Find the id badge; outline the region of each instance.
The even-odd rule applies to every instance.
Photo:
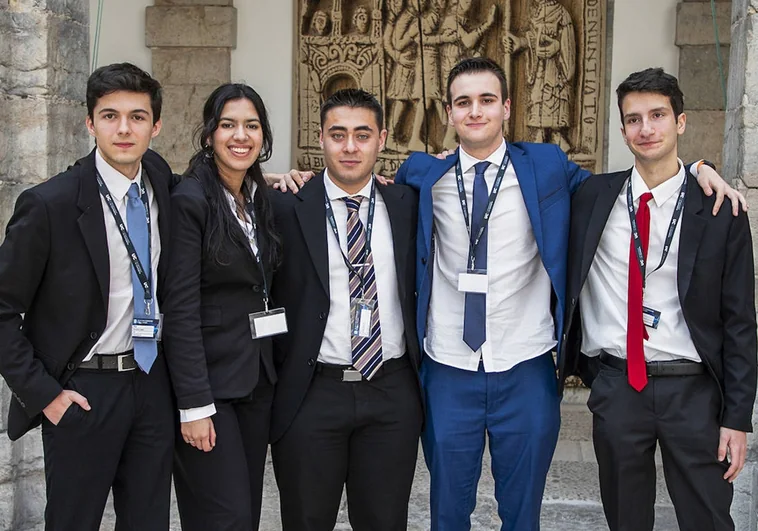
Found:
[[[657,329],[660,321],[661,313],[659,311],[643,306],[643,321],[644,325],[653,329]]]
[[[162,341],[162,335],[164,319],[164,314],[160,313],[162,314],[159,314],[158,325],[156,336],[156,340],[158,341]]]
[[[251,334],[253,339],[257,339],[282,334],[288,332],[286,316],[284,308],[276,308],[270,310],[249,314],[249,319]]]
[[[149,339],[156,339],[159,330],[160,322],[158,319],[134,318],[132,328],[132,338]]]
[[[351,302],[351,336],[366,338],[371,336],[373,311],[376,305],[375,301],[364,299],[353,299]]]
[[[486,294],[488,290],[488,276],[486,270],[470,269],[463,273],[459,273],[458,282],[458,291],[466,293],[479,293]]]

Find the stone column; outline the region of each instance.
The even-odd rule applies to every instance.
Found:
[[[748,215],[753,236],[753,255],[758,258],[758,159],[758,0],[733,0],[731,24],[731,37],[730,70],[726,116],[723,171],[726,178],[730,178],[744,189],[751,207]],[[756,531],[758,527],[758,436],[749,433],[747,462],[744,470],[735,483],[735,494],[732,512],[737,530]],[[758,429],[758,404],[755,405],[752,425]]]
[[[683,160],[688,161],[703,158],[713,161],[718,168],[722,168],[722,158],[724,119],[724,97],[720,80],[711,5],[709,0],[683,0],[677,7],[677,18],[676,45],[680,47],[679,72],[678,76],[682,90],[685,96],[685,111],[687,115],[687,133],[680,138],[679,153]],[[729,69],[729,57],[731,0],[718,0],[716,4],[716,17],[724,71],[727,77]]]
[[[86,155],[89,148],[88,136],[84,123],[86,112],[84,104],[89,52],[89,0],[0,0],[0,115],[4,119],[0,131],[0,229],[3,234],[17,197],[25,189],[63,170],[76,159]],[[6,436],[6,419],[10,394],[4,382],[0,382],[0,529],[41,529],[45,499],[41,436],[36,429],[13,444]]]
[[[175,173],[183,172],[196,147],[193,143],[193,135],[202,118],[202,106],[208,95],[220,84],[230,81],[231,59],[231,50],[236,47],[237,13],[232,0],[155,0],[155,5],[146,8],[146,45],[152,49],[153,76],[161,82],[164,88],[163,109],[162,113],[163,127],[161,134],[153,141],[153,147],[167,159]]]

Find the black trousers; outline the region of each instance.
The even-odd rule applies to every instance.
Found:
[[[56,427],[45,418],[42,427],[47,495],[47,504],[45,512],[46,531],[98,531],[109,492],[112,486],[116,518],[116,531],[166,531],[169,525],[171,474],[175,414],[165,359],[160,354],[148,375],[138,370],[124,372],[83,370],[76,371],[65,387],[78,392],[88,399],[92,410],[86,411],[72,403]]]
[[[660,443],[665,480],[674,505],[679,526],[682,531],[716,531],[735,530],[729,511],[733,492],[732,485],[722,478],[729,464],[718,461],[720,397],[716,381],[708,374],[667,377],[650,377],[647,386],[639,393],[628,384],[626,372],[601,363],[599,373],[592,385],[588,406],[593,414],[593,440],[599,467],[601,494],[606,517],[611,531],[645,531],[653,529],[656,485],[656,469],[654,459],[656,442]]]
[[[334,376],[317,372],[294,420],[286,433],[272,447],[273,464],[280,494],[283,531],[330,531],[334,530],[344,485],[347,489],[349,519],[354,531],[398,531],[407,529],[408,504],[415,468],[423,416],[417,376],[406,360],[392,362],[396,370],[384,372],[368,382],[343,382]]]
[[[248,531],[258,529],[261,510],[263,482],[269,435],[269,428],[274,388],[261,370],[260,380],[251,395],[239,399],[215,401],[217,413],[212,417],[217,437],[214,449],[206,453],[185,443],[177,426],[174,479],[180,516],[183,531]]]

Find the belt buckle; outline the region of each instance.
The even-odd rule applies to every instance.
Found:
[[[124,361],[128,356],[129,358],[130,354],[125,354],[121,355],[117,355],[117,368],[118,372],[123,372],[130,371],[134,370],[134,367],[124,367]]]
[[[360,371],[350,368],[352,369],[343,369],[342,380],[344,382],[355,382],[362,381],[363,377]]]

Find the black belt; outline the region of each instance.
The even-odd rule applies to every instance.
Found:
[[[351,382],[356,382],[364,380],[362,374],[351,365],[337,365],[318,362],[316,365],[316,373],[324,376],[342,381]],[[373,381],[383,376],[404,369],[410,365],[408,354],[403,356],[384,361],[371,380]]]
[[[138,366],[134,358],[133,350],[128,351],[120,354],[104,355],[106,354],[94,354],[91,359],[83,362],[79,365],[78,369],[93,370],[101,370],[122,372],[136,370]]]
[[[705,366],[701,363],[687,360],[676,360],[672,361],[668,361],[646,362],[647,377],[685,376],[702,374],[706,372]],[[599,358],[601,362],[616,369],[627,372],[627,360],[615,356],[605,352],[601,352]]]

